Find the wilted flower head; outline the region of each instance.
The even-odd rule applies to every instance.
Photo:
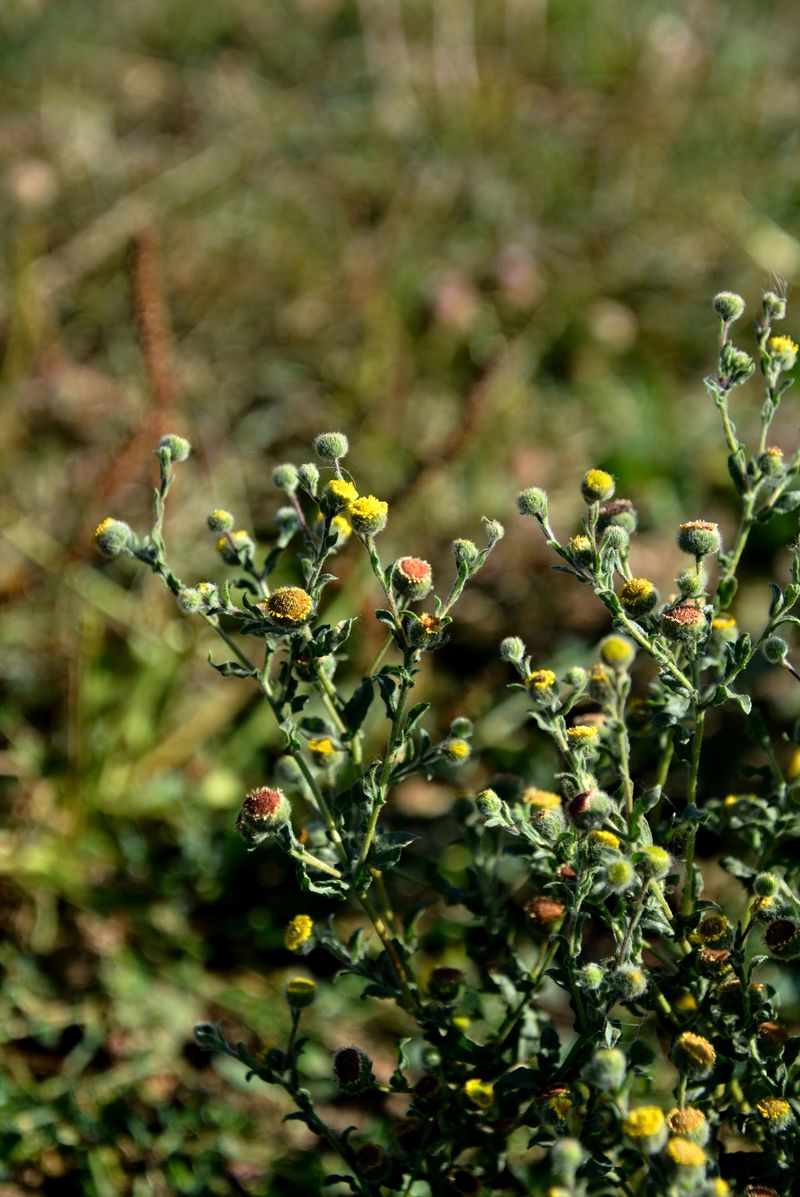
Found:
[[[291,805],[282,790],[269,787],[257,787],[247,793],[235,823],[235,827],[249,845],[254,846],[275,835],[288,824],[291,814]]]

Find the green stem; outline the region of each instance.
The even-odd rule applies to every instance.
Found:
[[[687,788],[687,804],[696,805],[697,787],[705,714],[705,709],[699,709],[696,699],[693,705],[695,724]],[[686,869],[681,909],[684,916],[690,914],[694,906],[695,896],[694,854],[697,831],[697,822],[692,822],[687,837],[686,860]],[[693,666],[696,676],[697,668],[696,659]]]
[[[303,848],[289,850],[291,855],[296,859],[305,863],[338,879],[342,879],[342,874],[339,870],[323,861]]]

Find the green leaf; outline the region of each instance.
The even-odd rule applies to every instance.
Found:
[[[430,708],[431,704],[426,702],[419,702],[410,709],[406,717],[404,728],[404,734],[407,736],[411,734],[415,726]]]
[[[346,739],[352,739],[363,723],[374,697],[373,678],[367,677],[360,682],[342,710],[342,717],[347,727]]]
[[[241,664],[235,661],[231,661],[219,663],[215,663],[212,658],[211,654],[208,655],[208,664],[224,677],[230,677],[247,678],[255,676],[254,671],[247,668]]]
[[[416,834],[400,831],[394,831],[379,834],[373,842],[367,862],[370,867],[385,870],[397,864],[402,854],[403,849],[419,838]]]

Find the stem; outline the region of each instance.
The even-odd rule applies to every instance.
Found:
[[[754,522],[753,517],[753,510],[755,495],[751,492],[744,496],[742,516],[733,549],[726,562],[725,569],[718,583],[718,589],[725,582],[734,577],[752,527]],[[724,609],[720,606],[720,610]]]
[[[338,879],[342,879],[342,874],[339,870],[323,861],[303,848],[289,850],[291,855],[296,859],[330,875]]]
[[[658,649],[639,628],[637,624],[630,620],[622,611],[612,610],[613,617],[621,622],[630,636],[669,672],[676,678],[685,689],[694,692],[693,684],[675,664],[669,656]]]
[[[390,960],[397,976],[401,991],[403,1000],[401,1004],[406,1011],[411,1014],[418,1008],[418,1003],[412,995],[404,966],[398,955],[386,926],[381,916],[372,904],[366,894],[359,894],[358,899],[373,925]]]
[[[693,704],[695,724],[687,788],[687,804],[696,805],[697,787],[705,713],[705,709],[698,709],[698,703],[696,698]],[[684,917],[693,910],[695,898],[694,856],[697,831],[697,823],[693,822],[688,832],[687,841],[684,889],[681,909]],[[697,666],[696,657],[692,665],[696,683]]]

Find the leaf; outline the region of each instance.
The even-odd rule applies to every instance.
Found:
[[[717,592],[720,608],[724,610],[729,606],[735,596],[738,586],[738,580],[733,576],[728,578],[724,578],[720,581]]]
[[[722,705],[727,701],[731,701],[738,705],[745,715],[749,715],[752,707],[752,700],[750,695],[740,693],[725,685],[719,685],[716,690],[713,701],[713,705]]]
[[[404,732],[406,736],[411,734],[414,727],[430,708],[431,704],[426,702],[419,702],[412,707],[408,713],[405,723]]]
[[[247,678],[255,676],[254,671],[248,669],[238,662],[232,661],[217,663],[213,661],[211,654],[209,654],[208,663],[219,673],[224,677],[230,677]]]
[[[374,697],[373,679],[367,676],[359,684],[342,710],[342,717],[348,729],[344,738],[350,740],[360,728],[368,712]]]
[[[369,867],[384,870],[393,866],[399,861],[403,849],[419,838],[416,834],[401,831],[385,832],[377,836],[374,841],[368,859]]]

